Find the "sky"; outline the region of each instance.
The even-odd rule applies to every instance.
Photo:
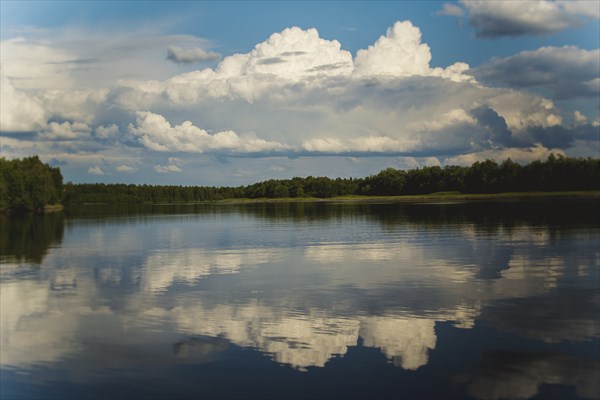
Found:
[[[1,1],[0,9],[0,155],[8,159],[37,155],[45,162],[61,168],[65,181],[224,186],[244,185],[268,179],[287,179],[295,176],[366,177],[388,167],[407,169],[432,165],[467,165],[487,159],[527,162],[545,158],[552,153],[575,157],[600,157],[600,1],[367,1],[258,2],[254,1],[113,2],[109,1]]]

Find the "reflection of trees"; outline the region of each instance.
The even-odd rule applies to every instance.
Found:
[[[449,226],[470,224],[480,231],[492,233],[521,226],[573,227],[589,226],[595,228],[600,220],[600,209],[598,200],[579,199],[575,200],[551,199],[553,200],[487,201],[472,201],[457,203],[377,203],[359,202],[337,203],[315,202],[290,202],[225,204],[133,205],[129,204],[107,205],[91,205],[72,207],[68,210],[68,215],[75,218],[92,219],[120,218],[135,216],[198,214],[229,214],[249,216],[268,221],[292,221],[296,222],[341,220],[360,218],[381,223],[384,227],[392,229],[399,226],[408,224],[436,228],[442,226]]]
[[[496,351],[485,353],[482,361],[476,370],[477,374],[469,379],[467,390],[469,394],[479,399],[493,400],[500,399],[523,399],[530,398],[539,393],[542,385],[559,385],[574,386],[578,397],[589,398],[598,398],[600,394],[600,364],[596,361],[586,361],[579,358],[575,358],[559,353],[524,353],[508,351]]]
[[[67,209],[67,214],[73,218],[91,220],[101,220],[109,218],[124,218],[136,216],[143,216],[147,218],[154,216],[195,214],[202,215],[219,215],[219,214],[248,216],[273,221],[281,220],[292,221],[322,221],[339,219],[368,213],[370,211],[364,208],[367,204],[333,204],[317,202],[280,202],[272,203],[267,202],[263,203],[217,203],[146,205],[128,204],[111,204],[72,206]]]
[[[371,215],[385,226],[392,228],[397,225],[410,224],[434,227],[471,224],[480,232],[496,233],[503,229],[510,230],[520,226],[537,227],[559,227],[563,229],[570,227],[590,226],[596,228],[600,219],[600,208],[597,200],[564,200],[554,199],[545,201],[541,200],[523,201],[475,201],[459,203],[435,204],[422,203],[418,204],[391,204],[374,207],[369,210]]]
[[[63,238],[64,224],[62,212],[55,212],[42,215],[29,215],[5,217],[0,217],[0,256],[37,263],[41,263],[48,249],[52,246],[61,243]]]

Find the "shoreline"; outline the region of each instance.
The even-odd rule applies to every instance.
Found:
[[[594,200],[600,200],[600,191],[568,191],[564,192],[509,192],[486,194],[466,194],[449,192],[416,195],[386,196],[372,196],[360,195],[338,196],[327,198],[306,197],[294,198],[232,198],[208,201],[180,202],[154,203],[85,203],[61,206],[47,211],[57,211],[75,206],[110,205],[162,206],[177,205],[228,205],[251,204],[296,203],[423,203],[477,201],[512,201],[535,200],[571,199]]]
[[[301,198],[260,198],[252,199],[248,198],[232,199],[226,199],[209,202],[191,203],[173,203],[176,204],[240,204],[263,203],[284,203],[295,202],[318,203],[363,203],[386,202],[405,202],[410,203],[433,202],[446,201],[450,202],[457,201],[516,200],[572,199],[596,199],[600,200],[600,191],[569,191],[567,192],[512,192],[485,194],[440,193],[425,194],[419,195],[383,196],[370,196],[362,195],[340,196],[325,198],[315,198],[311,197]]]
[[[43,215],[47,213],[52,213],[62,211],[66,208],[63,204],[47,204],[42,207],[38,209],[17,208],[5,207],[0,209],[0,215],[8,216],[13,215],[26,215],[28,214]]]

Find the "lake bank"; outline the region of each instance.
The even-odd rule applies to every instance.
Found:
[[[388,196],[362,196],[358,195],[342,196],[338,196],[327,198],[269,198],[247,199],[224,199],[208,203],[225,204],[256,203],[274,203],[297,202],[326,202],[330,203],[345,202],[362,202],[366,203],[377,202],[427,202],[450,201],[489,201],[502,200],[529,200],[556,199],[554,198],[566,199],[570,198],[577,199],[600,199],[600,191],[570,191],[566,192],[513,192],[484,194],[440,193],[436,193],[420,195]]]
[[[591,200],[596,199],[600,200],[600,191],[566,191],[562,192],[513,192],[478,194],[467,194],[451,192],[443,192],[427,194],[394,196],[374,196],[358,195],[336,196],[326,198],[310,197],[255,198],[230,198],[217,200],[182,202],[155,202],[134,203],[141,205],[189,205],[218,204],[227,205],[273,203],[393,203],[397,202],[408,203],[449,202],[478,201],[508,201],[566,199],[586,199]],[[105,205],[134,204],[125,202],[87,202],[80,205]],[[55,210],[63,210],[62,205]],[[71,207],[67,204],[66,208]]]

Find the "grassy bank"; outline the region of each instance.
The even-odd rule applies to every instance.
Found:
[[[566,191],[564,192],[513,192],[486,194],[464,194],[457,192],[443,192],[421,195],[387,196],[362,196],[358,195],[340,196],[325,198],[315,198],[311,197],[295,198],[269,198],[247,199],[226,199],[213,202],[219,204],[264,203],[307,202],[324,202],[328,203],[345,202],[443,202],[508,200],[563,199],[596,199],[600,200],[600,191]]]

